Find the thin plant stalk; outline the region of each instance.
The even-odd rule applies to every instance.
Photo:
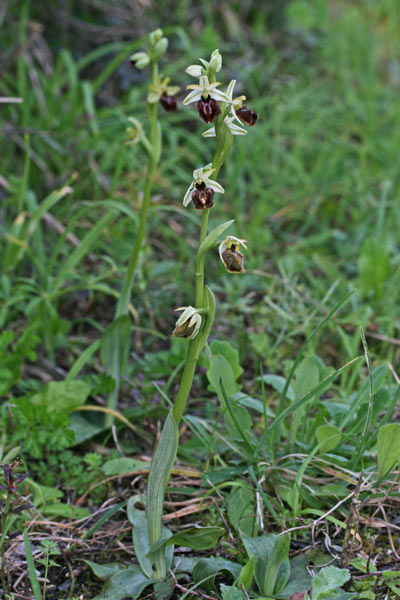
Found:
[[[128,314],[130,301],[137,261],[144,242],[146,230],[148,211],[155,172],[159,161],[160,151],[155,151],[158,141],[158,134],[157,115],[158,103],[147,103],[150,126],[150,145],[152,150],[149,154],[149,158],[144,187],[139,226],[136,237],[127,271],[125,277],[121,294],[117,303],[115,314],[115,319],[122,315]],[[150,65],[151,81],[151,85],[156,85],[158,78],[158,67],[156,61],[151,61]]]

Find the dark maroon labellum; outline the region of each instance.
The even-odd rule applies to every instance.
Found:
[[[254,126],[257,122],[259,117],[257,113],[256,112],[249,109],[244,105],[239,109],[235,111],[237,116],[241,121],[249,126]]]
[[[202,98],[196,103],[196,107],[199,114],[202,119],[207,123],[211,123],[221,114],[221,110],[218,103],[215,99],[210,96],[209,95],[206,99]]]
[[[196,209],[211,209],[214,205],[213,198],[214,194],[214,190],[211,188],[206,186],[204,182],[199,184],[195,184],[195,188],[192,193],[191,198]]]
[[[173,111],[177,110],[177,101],[175,97],[171,95],[165,93],[163,94],[162,94],[160,98],[160,102],[165,110],[168,111]]]

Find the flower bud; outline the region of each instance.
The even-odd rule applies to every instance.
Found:
[[[191,65],[184,71],[189,75],[193,77],[198,78],[200,78],[202,76],[203,72],[203,67],[200,65]]]
[[[215,49],[211,55],[211,57],[208,68],[208,76],[211,80],[214,75],[221,70],[222,64],[222,58],[220,54],[218,49]]]
[[[150,45],[155,46],[159,40],[163,37],[163,33],[162,29],[158,28],[150,33],[149,36],[149,41]]]
[[[163,37],[154,45],[153,53],[152,53],[154,61],[158,62],[166,52],[168,46],[168,42],[167,38]]]
[[[172,336],[192,339],[196,336],[200,329],[202,322],[202,318],[197,309],[191,306],[186,307],[181,307],[175,310],[179,311],[182,310],[184,311],[178,319],[176,323]]]
[[[137,52],[130,56],[130,59],[129,59],[134,67],[141,70],[147,67],[150,61],[150,59],[146,52]]]

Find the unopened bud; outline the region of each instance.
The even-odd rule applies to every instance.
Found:
[[[184,71],[189,75],[193,77],[198,78],[200,78],[202,76],[203,72],[203,67],[200,65],[191,65]]]
[[[155,46],[160,39],[162,38],[163,34],[163,33],[162,29],[158,28],[150,33],[149,36],[149,41],[150,45]]]
[[[153,58],[157,63],[165,53],[167,49],[168,45],[168,41],[167,38],[163,37],[155,44],[153,51]]]
[[[137,52],[130,56],[130,59],[129,59],[134,67],[141,70],[147,67],[150,61],[150,59],[146,52]]]

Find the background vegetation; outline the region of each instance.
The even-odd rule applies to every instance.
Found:
[[[1,104],[0,231],[0,366],[1,420],[0,463],[9,464],[19,455],[29,475],[20,489],[35,507],[13,515],[5,552],[15,568],[7,574],[10,594],[31,597],[25,557],[18,553],[19,533],[30,524],[31,542],[52,538],[63,551],[63,566],[50,567],[48,598],[93,598],[101,586],[78,557],[103,562],[135,560],[123,504],[132,494],[144,491],[153,444],[177,387],[187,341],[170,337],[176,318],[174,308],[191,303],[199,213],[181,206],[193,169],[209,161],[213,141],[200,139],[203,126],[190,106],[162,116],[164,142],[162,159],[155,177],[146,245],[142,252],[133,290],[130,360],[122,379],[118,409],[128,422],[117,419],[115,429],[104,428],[102,409],[113,384],[105,373],[98,352],[88,356],[87,350],[111,322],[138,221],[144,175],[143,157],[138,147],[126,146],[128,115],[146,122],[146,72],[133,70],[127,57],[142,47],[145,34],[161,25],[170,42],[164,70],[183,89],[190,82],[184,68],[219,48],[224,58],[224,80],[236,79],[261,119],[253,132],[237,142],[219,179],[227,192],[211,213],[212,225],[235,218],[234,235],[249,240],[245,276],[227,277],[217,255],[207,263],[208,279],[219,300],[216,323],[192,389],[177,467],[169,491],[171,513],[186,507],[171,528],[197,523],[224,527],[227,532],[213,554],[245,564],[241,535],[284,531],[293,527],[291,552],[322,547],[333,557],[348,549],[353,595],[362,586],[372,599],[395,593],[395,579],[362,578],[360,572],[398,570],[398,460],[398,430],[378,436],[383,426],[398,422],[399,313],[400,143],[400,8],[397,0],[319,0],[215,2],[94,1],[41,3],[18,0],[0,5],[0,96],[23,98],[22,104]],[[228,365],[226,390],[251,439],[246,439],[223,411],[224,397],[215,380],[215,356],[223,356]],[[285,409],[309,392],[308,400],[277,424],[268,443],[261,442],[267,424],[273,423],[283,386],[305,342],[294,379],[282,399]],[[320,383],[357,356],[362,356],[335,379]],[[310,340],[311,334],[341,302],[341,306]],[[351,502],[359,497],[361,507],[355,516]],[[215,596],[229,598],[216,583]],[[232,495],[245,489],[242,504]],[[385,443],[395,449],[389,459]],[[313,525],[339,502],[337,509]]]

